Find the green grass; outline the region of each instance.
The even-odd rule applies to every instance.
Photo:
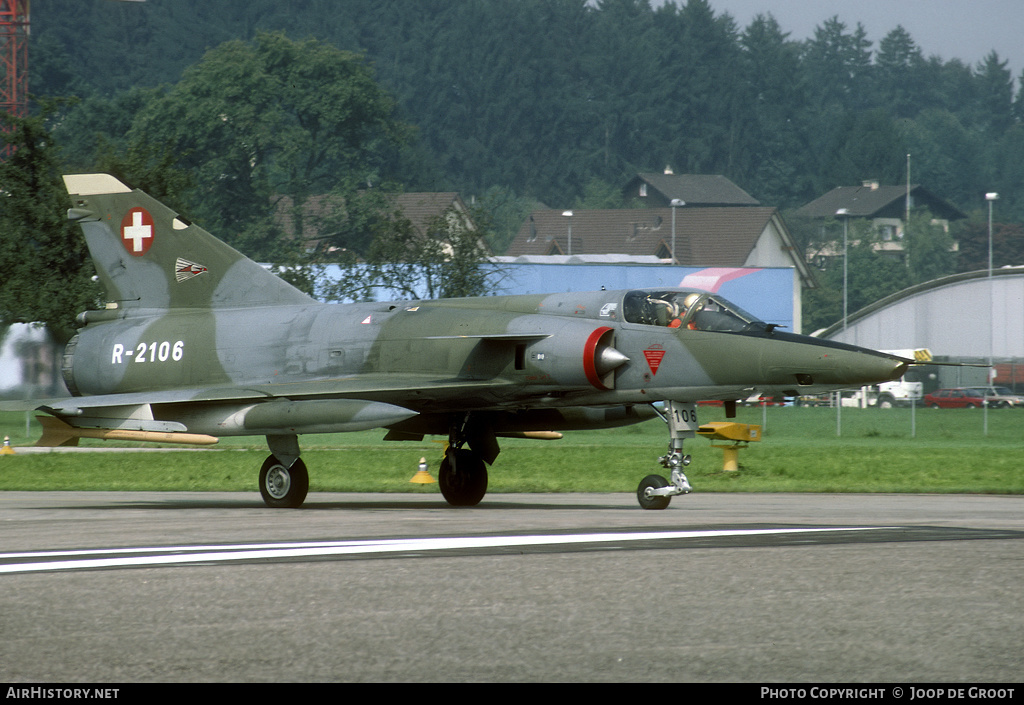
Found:
[[[988,415],[988,435],[984,435],[982,410],[916,410],[916,434],[911,436],[911,410],[843,409],[839,436],[834,409],[770,408],[764,418],[760,409],[741,409],[737,421],[760,424],[766,418],[764,440],[739,451],[740,470],[726,474],[722,469],[722,453],[703,438],[687,441],[685,450],[694,457],[686,472],[695,490],[709,492],[837,492],[1024,493],[1024,410],[991,410]],[[225,439],[215,448],[189,452],[17,454],[18,446],[30,445],[39,436],[39,426],[33,421],[27,438],[24,414],[0,414],[0,436],[9,435],[16,455],[0,455],[0,490],[147,490],[254,491],[259,467],[268,452],[261,437]],[[568,432],[561,441],[502,440],[502,453],[490,472],[489,492],[632,492],[643,475],[663,472],[656,460],[667,448],[667,431],[660,421],[620,429]],[[303,457],[310,471],[312,491],[395,492],[438,492],[437,485],[411,485],[420,456],[426,456],[435,479],[443,445],[437,441],[383,443],[381,431],[301,437]],[[702,407],[703,421],[723,420],[722,409]],[[105,442],[82,440],[82,445],[102,446]]]

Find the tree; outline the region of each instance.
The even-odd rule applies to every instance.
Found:
[[[196,185],[190,216],[256,258],[289,259],[281,229],[273,227],[281,198],[288,196],[296,230],[300,233],[305,201],[312,195],[330,192],[344,176],[377,181],[410,136],[407,127],[395,118],[395,101],[376,83],[372,71],[361,56],[339,50],[313,39],[296,42],[279,33],[259,33],[253,43],[231,40],[214,49],[186,71],[181,81],[137,113],[130,134],[131,145],[141,151],[152,148],[155,159],[169,151],[178,156],[175,166],[193,173]]]
[[[338,227],[326,244],[329,251],[325,257],[335,264],[333,280],[326,281],[318,293],[327,301],[372,301],[383,288],[389,298],[410,299],[480,296],[489,293],[488,272],[481,267],[488,255],[481,229],[470,225],[490,223],[486,211],[476,207],[468,220],[452,206],[428,221],[425,232],[419,232],[396,204],[396,190],[374,189],[354,194],[336,211],[330,222]],[[337,236],[353,228],[373,235],[364,259],[354,249],[330,247]]]
[[[483,195],[475,200],[474,223],[490,223],[489,227],[483,229],[491,250],[496,254],[503,254],[514,239],[522,225],[533,211],[545,207],[534,199],[518,196],[508,187],[494,186],[486,190]]]
[[[803,83],[793,78],[800,75],[799,45],[789,39],[772,16],[757,15],[744,32],[741,41],[743,52],[743,72],[750,97],[748,108],[750,114],[747,129],[747,166],[743,174],[751,190],[764,202],[781,206],[794,205],[813,196],[804,167],[803,140],[800,134],[800,109],[806,102]]]
[[[1017,90],[1013,105],[1013,114],[1014,118],[1018,124],[1024,123],[1024,70],[1022,70],[1021,75],[1018,77],[1017,82],[1018,90]]]
[[[958,240],[959,248],[957,266],[957,272],[979,271],[988,269],[988,229],[987,216],[980,211],[968,221],[961,229]],[[1024,227],[1017,223],[994,222],[992,232],[993,268],[1024,265]]]
[[[996,153],[989,162],[991,169],[985,181],[995,184],[993,189],[1001,195],[998,205],[998,212],[1001,220],[1005,222],[1011,221],[1024,222],[1024,122],[1013,125],[1002,137],[996,147]]]
[[[905,264],[883,253],[876,248],[879,239],[870,222],[863,219],[853,219],[849,223],[847,255],[848,259],[846,292],[848,313],[852,314],[861,308],[910,285]],[[818,276],[819,288],[805,291],[803,326],[804,331],[814,331],[831,325],[842,319],[843,309],[843,261],[841,256],[831,258],[824,271]],[[833,232],[837,229],[834,222],[827,226]]]
[[[150,88],[133,88],[109,97],[94,95],[82,98],[73,98],[61,113],[53,117],[53,134],[61,146],[61,155],[67,167],[81,173],[89,173],[95,169],[97,160],[103,155],[112,155],[129,150],[127,137],[136,115],[151,101],[160,97],[161,91]],[[136,180],[128,180],[135,185],[139,185]],[[137,146],[134,151],[142,155]]]
[[[487,273],[480,266],[486,259],[486,250],[482,244],[480,233],[469,225],[453,207],[429,221],[426,233],[418,233],[404,217],[399,214],[396,226],[383,232],[375,241],[371,249],[369,261],[372,278],[378,285],[411,299],[427,299],[478,296],[488,294]]]
[[[576,199],[572,208],[581,209],[621,209],[627,207],[621,189],[613,185],[593,177],[586,185],[582,196]]]
[[[749,99],[742,82],[742,58],[735,24],[729,15],[715,16],[707,0],[688,0],[679,13],[682,33],[669,37],[669,47],[676,50],[675,76],[685,78],[675,86],[678,116],[667,132],[677,131],[682,134],[681,152],[672,157],[687,173],[732,173],[739,168],[745,146],[744,129],[747,115],[744,109]]]
[[[944,227],[933,222],[933,215],[926,209],[918,209],[911,212],[910,220],[905,229],[904,242],[910,279],[908,285],[929,281],[955,272],[955,257],[953,251],[954,240]]]
[[[73,335],[75,314],[96,304],[101,292],[91,278],[95,274],[79,227],[68,222],[66,215],[70,203],[62,181],[56,146],[45,129],[45,117],[53,107],[45,105],[43,115],[26,118],[18,118],[0,112],[0,138],[7,147],[7,155],[0,163],[0,259],[4,264],[4,275],[0,279],[0,322],[44,323],[58,341],[65,341]]]
[[[845,24],[834,17],[815,29],[814,37],[804,43],[801,58],[801,76],[805,81],[806,100],[799,127],[805,142],[804,151],[808,156],[804,169],[812,181],[814,194],[820,194],[840,184],[856,183],[865,178],[884,178],[881,174],[860,172],[859,168],[866,159],[850,136],[854,130],[871,132],[880,125],[881,119],[866,110],[870,104],[871,52],[864,27],[859,24],[853,33],[847,33]],[[878,140],[873,136],[871,141],[877,144]]]
[[[899,183],[905,172],[905,156],[907,152],[899,130],[887,111],[879,108],[871,111],[837,118],[836,123],[841,128],[832,134],[833,139],[824,152],[818,172],[822,182],[819,192],[826,191],[825,184],[845,184],[858,183],[867,178],[874,178],[883,183]]]
[[[880,41],[875,65],[876,69],[875,73],[879,105],[887,107],[895,117],[912,118],[921,108],[923,87],[921,83],[922,73],[925,63],[921,52],[908,32],[902,26],[898,26]]]
[[[978,66],[977,79],[979,101],[978,108],[978,122],[990,137],[997,137],[1003,134],[1013,122],[1013,82],[1011,73],[1007,67],[1008,61],[1000,61],[997,53],[992,50]]]
[[[367,262],[377,242],[409,237],[413,230],[413,224],[394,205],[401,188],[395,184],[383,184],[373,189],[361,189],[350,178],[318,202],[318,215],[314,218],[306,217],[306,222],[318,235],[315,258],[316,262],[327,267],[316,295],[325,300],[338,302],[375,300],[380,283],[377,273]]]
[[[835,16],[815,29],[814,37],[806,42],[802,59],[808,81],[808,95],[818,110],[824,112],[839,105],[848,110],[858,110],[866,107],[871,66],[871,42],[867,39],[864,27],[859,22],[853,33],[847,33],[845,24]]]
[[[942,109],[927,109],[919,113],[915,119],[900,122],[899,128],[907,152],[912,155],[912,171],[915,180],[919,180],[918,174],[926,175],[929,191],[941,194],[955,204],[968,202],[979,184],[986,182],[982,175],[982,160],[983,144],[976,132],[967,129],[954,113]]]

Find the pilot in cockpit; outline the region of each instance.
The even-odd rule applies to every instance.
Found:
[[[714,296],[691,291],[650,293],[637,291],[627,293],[624,300],[625,320],[630,323],[713,332],[744,332],[765,330],[769,332],[777,326],[768,327],[753,316]]]
[[[651,306],[651,319],[649,322],[657,326],[670,327],[678,327],[685,310],[680,311],[680,307],[673,296],[670,294],[662,298],[658,298],[648,297],[648,301]]]
[[[673,302],[676,309],[676,313],[667,326],[673,328],[678,328],[682,326],[682,322],[692,307],[696,304],[700,297],[700,294],[692,293],[685,297],[681,306]],[[688,330],[696,330],[694,319],[692,314],[687,325]],[[698,312],[694,309],[693,313],[694,315]]]
[[[700,294],[690,293],[680,302],[672,293],[661,299],[649,299],[650,303],[654,304],[654,324],[671,328],[680,328],[690,309],[699,300]],[[692,316],[687,326],[691,331],[695,329]]]

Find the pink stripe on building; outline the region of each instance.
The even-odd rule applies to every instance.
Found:
[[[762,270],[758,268],[737,268],[713,267],[701,270],[696,273],[687,275],[680,283],[681,287],[702,289],[715,294],[724,283]]]

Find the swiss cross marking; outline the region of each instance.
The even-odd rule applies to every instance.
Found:
[[[148,251],[154,240],[154,224],[152,216],[143,208],[137,207],[131,209],[124,217],[121,224],[121,239],[126,250],[134,256],[142,256]]]

